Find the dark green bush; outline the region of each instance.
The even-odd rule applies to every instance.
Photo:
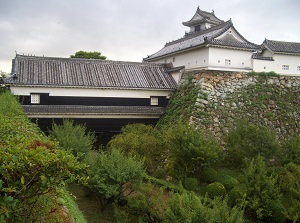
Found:
[[[247,189],[245,185],[243,184],[238,184],[231,190],[230,191],[228,195],[228,203],[231,207],[232,206],[239,204],[242,200],[246,198],[247,193]]]
[[[145,166],[148,173],[157,177],[165,177],[166,175],[164,166],[166,158],[166,151],[164,145],[163,138],[161,137],[161,133],[157,129],[150,125],[140,124],[132,124],[123,127],[120,134],[116,135],[107,145],[108,150],[112,148],[117,148],[123,151],[127,154],[130,153],[134,155],[137,155],[145,159]]]
[[[264,219],[265,222],[274,223],[281,223],[285,222],[286,218],[285,213],[285,209],[281,202],[274,202],[270,204],[269,209],[272,214]]]
[[[281,191],[286,194],[290,196],[292,198],[299,199],[300,201],[300,166],[296,164],[292,163],[290,163],[284,166],[285,167],[278,168],[277,175],[277,181]]]
[[[188,190],[194,191],[198,190],[199,183],[197,179],[195,178],[186,178],[184,182],[184,187]]]
[[[239,183],[239,182],[235,177],[231,176],[232,175],[236,175],[236,173],[229,173],[231,171],[224,169],[217,169],[209,168],[203,171],[202,180],[207,183],[219,182],[223,184],[228,191],[230,191],[233,187]],[[232,174],[230,175],[228,174]]]
[[[211,167],[216,165],[222,158],[222,149],[220,145],[216,139],[211,136],[204,133],[196,129],[196,127],[185,122],[179,121],[176,125],[172,125],[163,130],[167,144],[166,145],[170,155],[168,168],[172,177],[182,180],[181,181],[187,177],[201,176],[203,171],[204,170]]]
[[[300,165],[300,136],[298,135],[295,136],[284,141],[283,140],[282,147],[282,148],[280,152],[280,157],[283,164],[294,163]]]
[[[281,196],[280,190],[276,183],[277,183],[277,178],[269,172],[263,159],[260,155],[257,157],[253,158],[246,168],[244,172],[245,176],[242,183],[246,186],[247,190],[246,203],[247,201],[246,211],[251,215],[257,219],[265,219],[273,215],[273,205],[274,203],[278,204],[281,203]]]
[[[218,182],[216,182],[209,184],[207,187],[207,192],[209,197],[212,198],[218,197],[221,196],[225,196],[226,194],[226,190],[223,184],[222,184]]]
[[[227,136],[225,137],[227,157],[225,162],[226,166],[238,168],[245,167],[246,162],[249,162],[251,159],[260,154],[266,161],[274,160],[276,154],[279,148],[279,145],[276,139],[276,134],[267,128],[263,126],[256,126],[250,123],[244,121],[240,121],[237,125],[235,129],[230,130]]]
[[[53,123],[52,128],[50,132],[50,136],[55,140],[57,140],[62,148],[73,153],[76,156],[80,156],[78,157],[84,156],[93,148],[93,144],[96,140],[94,133],[90,132],[88,132],[85,125],[78,124],[74,124],[73,120],[66,119],[64,120],[63,121],[63,125],[58,125],[55,123]]]

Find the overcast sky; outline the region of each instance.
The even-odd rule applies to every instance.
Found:
[[[131,61],[141,62],[143,58],[156,52],[162,48],[165,43],[182,37],[188,28],[182,25],[182,22],[190,20],[199,6],[202,10],[210,12],[214,10],[217,17],[225,21],[231,19],[236,29],[248,40],[257,44],[261,44],[265,38],[273,40],[300,42],[300,0],[294,0],[159,0],[25,0],[0,0],[0,71],[11,72],[11,61],[15,56],[15,51],[19,54],[55,57],[67,57],[79,50],[90,51],[99,51],[110,60]]]

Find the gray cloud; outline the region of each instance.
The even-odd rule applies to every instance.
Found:
[[[90,0],[86,1],[74,0],[49,0],[45,1],[33,0],[2,0],[0,4],[0,69],[9,72],[11,68],[11,60],[15,55],[15,51],[20,54],[29,54],[62,57],[67,57],[79,50],[92,51],[99,51],[109,59],[113,60],[142,61],[142,58],[154,53],[163,47],[166,42],[177,39],[183,36],[186,29],[181,23],[190,19],[195,12],[198,5],[204,10],[209,11],[213,10],[220,19],[227,20],[231,18],[238,31],[251,42],[260,44],[265,38],[288,41],[300,42],[300,27],[298,23],[300,16],[298,12],[300,4],[299,0],[231,0],[225,1],[211,0],[209,4],[204,0],[188,0],[184,1],[178,0],[148,0],[144,1],[136,0]]]

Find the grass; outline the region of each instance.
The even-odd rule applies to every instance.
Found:
[[[75,200],[78,206],[80,211],[82,212],[86,219],[88,223],[112,223],[113,210],[113,206],[109,206],[104,210],[106,211],[101,212],[100,202],[97,196],[94,196],[94,194],[88,194],[85,189],[85,187],[77,184],[70,184],[72,185],[68,185],[67,190],[73,194],[76,198]]]

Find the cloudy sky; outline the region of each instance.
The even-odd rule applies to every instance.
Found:
[[[226,21],[231,18],[235,27],[246,39],[257,44],[261,44],[265,38],[273,40],[300,42],[300,0],[294,0],[159,0],[36,0],[0,0],[0,71],[11,72],[11,61],[15,56],[16,52],[19,54],[55,57],[67,57],[79,50],[90,51],[99,51],[110,60],[131,61],[141,61],[145,57],[154,53],[163,47],[165,43],[182,37],[187,29],[181,22],[190,20],[199,6],[201,10],[210,11],[214,10],[217,17]]]

